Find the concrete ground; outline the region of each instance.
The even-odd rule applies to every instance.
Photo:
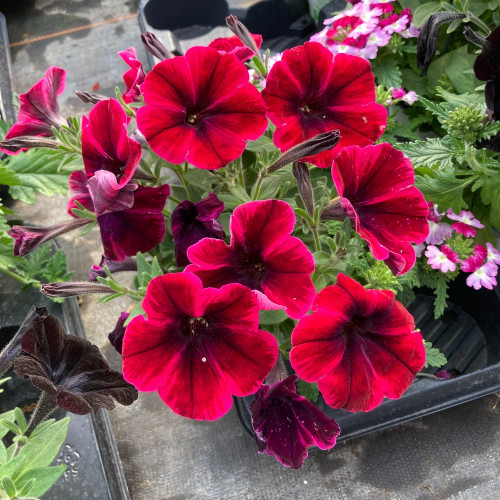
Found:
[[[120,407],[109,413],[133,500],[250,499],[453,499],[489,500],[498,499],[500,490],[500,418],[494,395],[338,446],[329,452],[312,453],[301,470],[293,471],[280,466],[274,458],[257,454],[255,443],[244,433],[234,409],[216,422],[196,422],[179,417],[163,404],[155,393],[143,393],[136,404],[128,408]],[[86,113],[90,108],[74,97],[74,90],[93,90],[111,96],[126,67],[116,53],[133,45],[138,49],[139,59],[144,58],[136,16],[138,0],[0,0],[0,9],[7,19],[17,91],[24,92],[44,74],[49,65],[63,66],[68,72],[66,90],[60,101],[63,114]],[[127,307],[126,301],[114,301],[105,305],[95,305],[93,296],[84,296],[81,310],[88,338],[100,347],[115,368],[120,369],[120,358],[107,341],[107,333],[111,331],[120,312]],[[85,280],[92,264],[100,262],[101,249],[98,233],[94,231],[77,241],[68,236],[60,238],[68,254],[69,268],[76,270],[74,280]],[[39,199],[35,207],[18,207],[22,217],[36,225],[47,225],[67,219],[65,210],[66,198],[59,196],[52,199]]]

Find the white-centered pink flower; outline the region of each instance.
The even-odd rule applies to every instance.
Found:
[[[367,45],[375,45],[379,47],[385,46],[390,42],[391,36],[386,32],[382,29],[376,29],[370,33],[367,40]]]
[[[488,251],[483,245],[475,245],[473,254],[466,260],[462,261],[461,270],[467,272],[471,273],[466,280],[467,285],[477,290],[483,287],[491,290],[497,284],[496,277],[498,271],[498,267],[494,261],[488,259]]]
[[[449,271],[453,272],[456,268],[456,265],[459,261],[458,255],[446,245],[442,245],[441,249],[439,249],[433,245],[429,245],[425,252],[425,256],[428,258],[427,263],[434,269],[438,269],[445,273]]]
[[[418,97],[415,91],[410,91],[406,93],[406,95],[402,97],[402,101],[403,101],[410,105],[414,104],[418,99]]]
[[[462,234],[466,237],[475,237],[477,232],[475,228],[479,229],[484,228],[484,225],[477,219],[474,216],[471,211],[461,211],[459,215],[455,214],[450,208],[447,212],[447,217],[452,220],[457,221],[451,226],[457,233]]]
[[[488,262],[492,262],[497,265],[500,265],[500,253],[491,243],[487,242],[486,244],[487,252],[487,258]]]
[[[384,27],[383,29],[389,34],[398,33],[403,32],[407,27],[409,23],[409,19],[406,15],[402,15],[404,16],[401,16],[394,22],[385,26]]]
[[[434,245],[438,245],[442,243],[452,235],[452,230],[450,225],[446,223],[436,222],[429,220],[429,234],[425,241],[427,244]]]

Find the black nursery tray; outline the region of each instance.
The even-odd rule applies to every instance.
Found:
[[[107,413],[104,409],[94,414],[79,416],[60,411],[55,417],[71,416],[66,440],[53,464],[67,464],[67,471],[43,497],[46,500],[84,500],[88,499],[109,500],[131,500]],[[21,291],[18,282],[0,273],[1,286],[0,291],[0,350],[2,341],[2,331],[13,330],[7,327],[20,325],[32,305],[46,306],[51,314],[55,315],[62,321],[66,331],[82,338],[86,338],[76,298],[66,299],[63,304],[57,304],[44,297],[35,289]],[[28,412],[32,409],[39,393],[28,380],[24,380],[9,372],[12,379],[3,386],[5,392],[0,395],[0,414],[17,406]]]
[[[398,401],[386,399],[380,406],[369,412],[352,413],[342,410],[335,410],[326,405],[320,395],[318,405],[329,417],[334,417],[341,427],[341,433],[337,441],[341,442],[355,438],[436,412],[500,391],[500,298],[497,290],[491,291],[483,289],[476,291],[466,286],[464,282],[459,281],[450,291],[449,307],[438,321],[434,319],[433,296],[420,295],[407,307],[415,318],[416,324],[425,339],[430,341],[444,353],[448,361],[444,368],[454,376],[450,379],[418,378]],[[244,428],[253,436],[249,406],[254,396],[235,398],[235,404]],[[424,370],[432,374],[435,370]]]

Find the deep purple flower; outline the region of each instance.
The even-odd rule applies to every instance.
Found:
[[[300,468],[308,454],[308,447],[315,445],[324,450],[332,448],[336,444],[336,439],[340,432],[340,427],[334,419],[328,417],[313,404],[296,393],[295,384],[297,380],[297,375],[292,375],[286,379],[271,386],[262,385],[255,395],[255,399],[250,406],[252,414],[252,424],[255,432],[259,453],[267,452],[268,455],[274,455],[278,461],[284,465],[293,469]]]
[[[115,401],[124,405],[130,405],[137,399],[138,393],[134,387],[123,379],[121,374],[111,369],[97,347],[86,340],[72,335],[66,335],[62,324],[55,316],[49,315],[42,322],[38,323],[24,335],[21,345],[24,352],[15,359],[14,370],[18,376],[30,379],[34,386],[46,393],[45,398],[66,411],[81,415],[103,408],[110,410],[115,407]]]
[[[113,331],[108,334],[108,338],[110,342],[117,351],[118,353],[122,353],[123,340],[125,332],[125,328],[124,324],[130,315],[130,313],[126,312],[122,312],[120,315],[115,327]]]
[[[31,252],[44,243],[60,235],[88,224],[93,221],[90,219],[77,218],[66,222],[62,222],[49,227],[41,228],[26,226],[22,226],[14,225],[7,233],[15,239],[14,246],[14,256],[23,256]]]
[[[177,266],[187,266],[190,262],[187,256],[187,251],[189,247],[206,237],[224,240],[225,234],[222,225],[217,219],[221,214],[224,209],[224,203],[218,199],[214,193],[210,193],[208,198],[204,198],[200,202],[196,203],[186,200],[180,203],[173,211],[171,217],[171,229],[175,244],[175,254]]]

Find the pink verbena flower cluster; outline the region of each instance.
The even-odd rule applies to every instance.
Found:
[[[427,259],[427,263],[432,269],[439,270],[444,273],[453,272],[458,268],[462,271],[470,273],[466,280],[467,285],[477,290],[483,287],[491,290],[497,283],[496,277],[500,260],[500,252],[488,241],[485,246],[476,243],[472,254],[467,259],[460,259],[459,255],[451,247],[453,239],[460,235],[466,238],[475,237],[477,230],[485,226],[469,211],[462,211],[457,215],[450,209],[445,213],[439,213],[437,207],[430,202],[429,205],[430,209],[428,217],[429,233],[424,243],[415,247],[417,258],[424,254]],[[456,221],[451,225],[441,220],[446,216],[450,221]]]
[[[366,59],[375,59],[379,47],[386,46],[395,32],[406,38],[417,37],[419,32],[411,22],[413,17],[410,8],[403,9],[400,14],[395,13],[390,0],[384,2],[380,0],[362,0],[343,12],[324,21],[325,29],[311,37],[311,41],[316,41],[326,46],[334,54],[343,53],[360,56]]]

